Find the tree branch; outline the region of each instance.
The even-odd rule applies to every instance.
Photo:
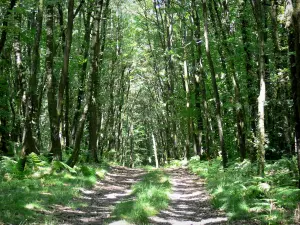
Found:
[[[81,8],[85,2],[85,0],[81,0],[81,1],[75,12],[73,16],[73,19],[75,19],[79,12]]]

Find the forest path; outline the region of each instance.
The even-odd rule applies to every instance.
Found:
[[[134,183],[138,182],[145,173],[145,171],[140,169],[132,169],[124,167],[117,166],[113,166],[110,170],[106,175],[104,179],[98,182],[95,187],[89,190],[85,189],[81,189],[82,197],[78,200],[83,203],[87,206],[75,209],[68,207],[57,206],[54,215],[58,220],[58,224],[63,225],[97,225],[106,224],[105,221],[110,218],[112,212],[115,205],[123,200],[126,200],[131,197],[130,195],[131,191],[131,187]]]
[[[131,186],[140,180],[146,172],[141,169],[132,169],[124,167],[114,166],[107,174],[104,180],[98,182],[95,187],[90,190],[82,189],[82,197],[78,200],[87,206],[74,209],[67,207],[57,206],[54,215],[58,220],[58,224],[67,225],[102,225],[131,225],[124,220],[114,221],[111,215],[115,205],[120,202],[128,200],[132,198],[131,193]],[[181,168],[175,169],[165,169],[164,171],[169,174],[172,185],[172,191],[170,195],[170,202],[169,206],[166,210],[162,210],[158,215],[150,218],[149,223],[151,225],[239,225],[259,224],[251,221],[241,221],[229,222],[224,212],[213,209],[211,205],[209,195],[205,188],[205,181],[198,176],[190,174],[187,169]]]
[[[228,224],[227,220],[228,220],[224,213],[213,209],[210,202],[209,195],[204,186],[205,184],[203,180],[198,176],[190,174],[187,170],[188,169],[181,168],[177,169],[168,169],[164,170],[169,174],[171,178],[172,188],[172,192],[170,195],[170,202],[169,207],[150,219],[150,224],[157,225],[205,225],[212,224],[210,225]]]

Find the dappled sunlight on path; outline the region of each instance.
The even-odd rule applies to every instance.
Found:
[[[156,216],[151,218],[150,224],[161,225],[207,225],[228,224],[226,215],[219,211],[212,209],[209,199],[209,196],[204,187],[204,182],[198,177],[190,174],[184,169],[170,169],[166,170],[172,177],[171,181],[173,186],[172,191],[173,191],[170,195],[170,204],[168,209],[162,211]]]
[[[124,167],[112,167],[110,171],[107,174],[104,180],[98,182],[94,188],[90,190],[84,189],[80,190],[82,195],[79,201],[83,202],[87,206],[82,208],[73,209],[69,207],[56,206],[54,215],[58,218],[58,224],[62,224],[66,225],[71,224],[79,224],[84,225],[89,224],[93,224],[97,225],[104,224],[106,220],[110,217],[112,212],[115,205],[123,200],[130,198],[130,189],[131,185],[139,181],[144,173],[144,170],[126,168]],[[124,220],[122,224],[126,224]]]
[[[94,188],[90,190],[86,189],[81,189],[81,198],[78,200],[86,205],[75,209],[69,207],[55,206],[54,215],[58,220],[58,224],[71,225],[102,225],[129,225],[131,224],[123,220],[115,221],[112,215],[111,215],[115,205],[123,201],[131,200],[133,197],[130,189],[133,184],[139,181],[146,172],[140,169],[133,169],[122,167],[112,167],[110,171],[102,181],[98,182]],[[181,168],[179,169],[170,169],[164,170],[171,176],[172,190],[170,197],[170,202],[169,206],[166,210],[162,210],[158,215],[150,218],[149,223],[151,225],[239,225],[250,225],[258,224],[250,221],[241,221],[229,222],[224,212],[213,209],[210,202],[209,195],[205,189],[203,180],[197,176],[189,174],[186,169]]]

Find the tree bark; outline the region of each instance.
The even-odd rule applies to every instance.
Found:
[[[228,159],[227,152],[225,145],[223,133],[223,129],[221,113],[221,105],[218,88],[216,80],[216,77],[215,70],[212,58],[210,52],[210,47],[208,33],[209,35],[208,26],[207,9],[206,0],[202,0],[202,5],[204,21],[204,33],[206,48],[206,53],[210,70],[212,83],[213,87],[215,100],[216,104],[216,115],[218,128],[219,136],[219,141],[222,158],[223,168],[226,168],[227,166]]]
[[[197,6],[194,0],[192,0],[192,6],[193,10],[192,13],[194,23],[196,27],[195,31],[196,45],[197,49],[196,58],[196,62],[195,81],[195,97],[197,113],[197,126],[199,134],[198,135],[199,145],[198,154],[201,153],[201,149],[203,148],[203,141],[202,137],[204,132],[204,127],[206,128],[205,141],[205,150],[208,158],[210,154],[210,129],[208,115],[208,109],[206,93],[206,88],[205,83],[206,77],[203,66],[202,46],[201,33],[201,28],[199,15],[197,10]],[[201,110],[201,106],[203,109],[203,116]],[[203,97],[200,100],[200,94]]]
[[[296,0],[295,2],[295,6],[293,16],[293,33],[290,33],[290,50],[294,51],[295,49],[296,54],[294,57],[291,53],[290,56],[291,69],[292,79],[292,90],[294,107],[295,123],[295,150],[297,154],[298,162],[298,171],[300,171],[300,0]],[[300,180],[299,178],[298,185],[300,189]],[[294,45],[294,49],[293,48]]]
[[[65,105],[66,103],[65,119],[64,124],[65,122],[65,127],[66,147],[69,147],[70,142],[69,139],[69,106],[70,108],[69,101],[69,67],[70,55],[72,43],[73,24],[74,20],[74,0],[69,0],[68,3],[68,17],[66,33],[64,46],[64,50],[63,65],[61,78],[59,86],[59,89],[57,103],[57,112],[59,123],[63,122],[62,121],[62,115],[63,105],[64,93],[66,90],[66,94],[65,98],[66,100]]]
[[[152,137],[153,149],[154,153],[155,161],[156,168],[159,168],[158,156],[156,155],[158,155],[157,152],[157,146],[154,134],[152,132]]]
[[[57,104],[55,92],[56,92],[56,85],[57,83],[56,78],[53,72],[54,62],[54,8],[53,3],[48,3],[46,7],[46,29],[47,33],[46,44],[47,49],[46,54],[46,70],[48,85],[47,83],[48,89],[47,97],[48,99],[48,108],[50,124],[50,128],[51,142],[50,152],[55,159],[62,160],[62,155],[60,139],[59,132],[59,121],[57,111]]]
[[[84,91],[85,85],[85,77],[86,79],[88,61],[90,44],[91,27],[90,22],[92,10],[87,9],[86,16],[86,18],[84,13],[84,25],[85,31],[84,38],[84,42],[82,45],[84,62],[82,63],[80,77],[79,82],[79,87],[77,96],[77,100],[76,107],[73,119],[72,132],[72,138],[74,141],[77,128],[81,110],[85,95]]]
[[[71,156],[68,161],[67,164],[72,167],[74,167],[78,160],[80,152],[80,147],[81,141],[83,134],[84,127],[88,112],[89,106],[87,103],[84,108],[83,112],[79,121],[78,127],[76,131],[74,145],[74,149]]]
[[[266,92],[265,75],[266,77],[265,66],[265,41],[264,24],[265,18],[264,7],[261,1],[253,0],[253,6],[254,14],[256,19],[256,23],[258,35],[259,56],[258,59],[259,69],[260,91],[258,99],[258,155],[257,153],[258,161],[258,173],[260,176],[264,176],[265,158],[265,108]]]
[[[38,102],[37,85],[38,87],[38,78],[37,78],[39,70],[40,64],[40,44],[42,31],[43,21],[43,4],[44,4],[43,0],[38,1],[38,12],[36,18],[37,25],[36,26],[36,30],[35,39],[33,47],[32,61],[31,72],[29,80],[28,90],[26,94],[26,100],[25,123],[24,128],[23,151],[29,154],[32,150],[34,152],[38,152],[37,144],[34,138],[33,121],[36,123],[37,128],[37,132],[39,132],[39,121],[38,117],[41,116],[37,114]]]
[[[252,63],[253,58],[252,54],[250,50],[250,40],[249,35],[247,31],[247,27],[249,26],[248,16],[246,8],[246,2],[245,2],[241,4],[241,29],[243,45],[243,48],[245,52],[245,68],[247,76],[247,92],[249,108],[248,111],[250,115],[249,118],[249,124],[248,129],[250,129],[250,137],[252,144],[250,148],[249,146],[249,157],[251,161],[251,162],[255,162],[257,157],[256,156],[257,153],[255,145],[255,137],[257,132],[256,119],[256,113],[257,109],[256,98],[255,93],[256,93],[259,86],[259,81],[258,83],[256,74],[254,74]],[[254,83],[253,85],[253,81],[257,81]]]
[[[227,58],[226,56],[224,61],[228,61],[228,69],[230,76],[231,74],[232,83],[234,91],[235,111],[236,117],[237,131],[238,147],[240,155],[240,160],[243,161],[246,157],[246,145],[245,124],[244,111],[244,107],[241,101],[241,92],[239,83],[236,72],[234,58],[233,60],[234,55],[234,51],[233,51],[231,46],[228,42],[228,37],[230,34],[229,26],[230,26],[228,17],[225,16],[226,20],[225,26],[223,25],[217,5],[215,0],[214,1],[214,8],[216,12],[218,24],[221,32],[221,38],[222,38],[221,42],[225,51]],[[223,5],[226,10],[225,15],[229,15],[228,7],[227,2],[223,2]]]

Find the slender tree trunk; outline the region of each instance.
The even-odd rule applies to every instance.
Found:
[[[184,157],[186,160],[190,158],[189,150],[190,146],[190,142],[191,130],[190,132],[191,119],[189,113],[190,115],[190,95],[189,80],[188,73],[187,62],[188,61],[184,60],[184,64],[183,68],[184,72],[183,76],[184,78],[184,87],[186,94],[186,106],[187,114],[188,114],[186,123],[187,127],[187,130],[185,142],[185,150]],[[186,57],[186,56],[187,55],[183,56]]]
[[[293,16],[293,18],[294,38],[290,36],[290,49],[296,51],[296,55],[294,57],[291,53],[290,56],[291,68],[292,78],[292,91],[294,104],[295,120],[295,149],[297,153],[298,163],[298,169],[300,172],[300,0],[296,0],[295,2],[295,6]],[[300,189],[300,178],[298,184]],[[293,32],[289,34],[293,35]],[[292,47],[294,45],[294,50]],[[294,44],[292,41],[294,40]]]
[[[130,167],[133,168],[134,166],[134,128],[132,122],[131,122],[129,130],[129,134],[130,148]]]
[[[58,96],[57,103],[57,111],[59,123],[62,121],[62,111],[64,94],[65,90],[66,90],[66,102],[65,104],[69,103],[69,95],[68,97],[69,92],[70,91],[65,89],[70,87],[69,86],[69,68],[70,54],[72,43],[73,24],[74,20],[74,0],[69,0],[68,3],[68,17],[66,33],[66,37],[64,47],[64,55],[62,73],[61,80],[60,80]],[[69,109],[70,105],[66,105],[65,119],[65,123],[66,141],[68,141],[68,146],[69,144]]]
[[[84,108],[83,112],[79,121],[78,127],[76,131],[74,145],[74,149],[71,156],[68,161],[67,164],[72,167],[77,163],[80,151],[80,147],[81,141],[83,134],[84,127],[88,112],[88,108],[89,106],[87,103]]]
[[[198,153],[200,153],[203,147],[202,138],[204,127],[206,128],[205,141],[205,148],[208,158],[210,154],[210,134],[211,134],[210,130],[208,114],[208,109],[206,93],[206,88],[205,83],[206,77],[203,66],[202,46],[201,33],[201,28],[199,15],[197,10],[197,6],[194,0],[192,1],[193,13],[193,20],[196,27],[195,34],[197,49],[197,53],[196,58],[197,66],[195,74],[195,97],[197,112],[198,110],[197,117],[197,125],[199,132],[198,137],[200,146],[199,147]],[[203,116],[201,113],[201,106],[203,109]],[[203,98],[201,100],[199,95]],[[201,115],[203,118],[202,120]]]
[[[250,49],[250,42],[249,35],[246,28],[247,28],[249,24],[248,21],[248,16],[246,8],[246,2],[241,4],[241,25],[242,23],[241,30],[243,43],[243,47],[245,52],[245,66],[247,77],[247,91],[249,108],[248,111],[250,115],[249,118],[250,137],[252,144],[249,150],[250,155],[250,159],[253,163],[254,162],[256,161],[256,147],[254,146],[256,133],[257,129],[256,124],[256,115],[257,107],[255,93],[256,93],[259,86],[259,82],[255,82],[255,85],[253,85],[253,80],[256,81],[257,79],[256,73],[255,75],[253,71],[252,61],[252,57]]]
[[[91,73],[91,96],[89,100],[90,101],[89,118],[89,143],[90,153],[94,161],[98,163],[97,150],[97,126],[98,122],[97,107],[97,101],[98,95],[97,97],[98,79],[99,64],[100,42],[100,24],[103,2],[103,0],[98,0],[96,4],[96,8],[94,16],[92,35],[92,54]]]
[[[57,111],[57,104],[55,92],[56,92],[56,85],[57,83],[56,78],[53,72],[54,62],[53,57],[54,59],[54,8],[53,3],[48,3],[46,9],[46,24],[47,36],[46,45],[47,49],[46,58],[46,71],[48,83],[48,92],[47,96],[48,100],[48,108],[50,124],[50,129],[51,143],[50,152],[55,159],[62,160],[62,155],[60,139],[59,134],[59,123]]]
[[[225,51],[226,55],[228,56],[226,61],[228,61],[228,66],[231,77],[234,90],[234,95],[235,105],[236,109],[235,109],[237,129],[238,147],[240,154],[240,158],[242,162],[246,157],[246,145],[245,124],[244,111],[244,107],[241,101],[240,87],[236,72],[234,58],[233,60],[234,55],[234,51],[233,51],[231,46],[230,45],[227,41],[230,34],[229,28],[229,24],[228,17],[226,17],[226,22],[225,26],[223,25],[221,20],[220,15],[216,1],[214,1],[214,8],[216,12],[217,17],[218,25],[220,28],[222,41],[221,42]],[[223,3],[224,8],[228,10],[227,2]],[[229,15],[228,11],[224,14]]]
[[[65,92],[65,103],[64,126],[62,125],[63,129],[64,127],[66,141],[65,143],[65,147],[68,148],[70,143],[69,134],[69,106],[70,108],[69,101],[69,67],[70,55],[72,43],[73,24],[74,22],[74,0],[69,0],[68,3],[68,19],[67,23],[66,34],[65,35],[63,30],[62,33],[62,39],[66,38],[65,39],[65,43],[63,43],[63,52],[64,50],[63,65],[61,79],[60,81],[59,88],[57,103],[57,111],[59,123],[62,123],[63,119],[62,118],[63,103],[64,95]],[[63,14],[61,14],[61,18],[63,18]]]
[[[12,151],[9,151],[9,140],[13,140],[13,137],[9,138],[10,134],[8,128],[8,123],[10,114],[9,105],[9,86],[7,80],[6,74],[9,70],[6,66],[1,63],[0,64],[0,109],[1,113],[0,118],[0,155],[2,155],[2,153],[7,156],[13,156]],[[12,119],[13,121],[12,123],[14,126],[15,122],[16,114],[13,107],[11,107]],[[0,57],[2,58],[1,54]],[[14,131],[13,129],[12,132]]]
[[[84,61],[82,65],[80,76],[80,82],[77,96],[77,100],[76,109],[73,120],[72,131],[72,137],[74,141],[76,132],[81,109],[85,94],[84,93],[85,81],[87,70],[88,61],[90,44],[91,27],[90,23],[91,15],[91,10],[87,9],[86,18],[84,18],[84,23],[85,31],[84,38],[84,42],[82,46],[83,50],[83,53]]]
[[[38,100],[37,90],[38,82],[37,76],[39,71],[40,63],[40,52],[39,50],[42,31],[43,17],[43,0],[39,0],[38,11],[36,18],[37,23],[36,28],[36,32],[35,39],[33,47],[32,61],[31,72],[29,80],[28,90],[26,94],[26,104],[25,121],[24,130],[23,149],[24,153],[32,152],[38,152],[37,144],[35,140],[34,141],[33,120],[36,124],[38,130],[39,128],[38,123],[36,123],[40,120],[36,118],[41,116],[37,114]]]
[[[264,21],[264,7],[260,1],[254,1],[254,13],[256,18],[257,30],[258,34],[259,56],[258,60],[259,65],[260,87],[260,91],[258,99],[258,157],[258,174],[264,177],[265,155],[265,110],[264,110],[266,95],[265,72],[265,42],[264,25],[263,27]]]
[[[223,167],[226,168],[227,166],[228,158],[224,140],[223,131],[222,121],[221,112],[221,105],[218,88],[216,80],[216,77],[214,65],[212,59],[210,52],[210,47],[208,33],[209,35],[208,26],[207,9],[206,0],[202,0],[202,5],[204,21],[204,34],[206,46],[206,53],[210,69],[211,77],[216,105],[216,115],[219,134],[219,140],[220,148],[222,156]]]
[[[20,37],[18,36],[13,44],[13,49],[14,47],[16,65],[17,73],[18,78],[17,78],[19,86],[19,93],[18,97],[21,103],[21,108],[22,116],[25,116],[25,121],[23,133],[22,143],[23,143],[21,156],[24,157],[24,164],[26,160],[26,156],[33,152],[38,153],[33,137],[32,129],[31,124],[31,120],[29,120],[29,107],[27,107],[27,103],[28,103],[27,97],[25,93],[25,69],[23,63],[21,47],[20,41]]]
[[[159,164],[157,152],[157,146],[154,134],[153,133],[152,131],[152,137],[153,149],[154,153],[155,161],[156,168],[159,168]]]

